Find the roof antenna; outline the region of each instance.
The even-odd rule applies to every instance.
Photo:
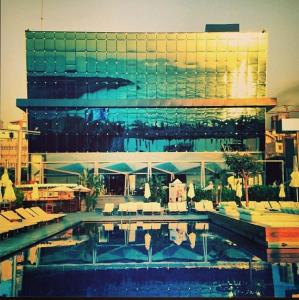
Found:
[[[43,15],[43,0],[41,0],[41,19],[40,17],[41,25],[41,31],[43,31],[43,18],[44,20]]]

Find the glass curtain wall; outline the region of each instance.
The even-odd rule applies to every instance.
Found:
[[[27,31],[26,35],[28,90],[28,98],[70,98],[93,99],[141,99],[228,98],[254,98],[265,97],[267,42],[268,37],[267,33],[113,33],[57,32],[35,32]]]
[[[245,151],[263,151],[264,129],[265,125],[264,118],[265,109],[261,108],[163,108],[67,108],[49,109],[45,108],[31,109],[29,116],[29,127],[41,131],[41,135],[30,137],[30,152],[145,152],[191,152],[234,150]]]

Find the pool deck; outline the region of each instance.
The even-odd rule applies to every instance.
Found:
[[[138,215],[122,216],[118,215],[104,216],[101,214],[93,212],[79,212],[68,214],[58,222],[46,224],[33,229],[26,229],[26,230],[13,235],[6,239],[0,241],[0,259],[10,256],[10,255],[45,239],[82,222],[126,222],[130,221],[133,222],[137,221],[158,222],[166,222],[189,221],[206,221],[210,218],[205,214],[196,214],[192,213],[186,214],[164,215]]]
[[[211,222],[219,227],[231,232],[231,234],[236,234],[244,238],[248,243],[254,243],[262,249],[265,253],[265,259],[270,262],[274,262],[283,260],[290,262],[299,262],[299,227],[297,222],[280,222],[275,218],[270,222],[263,221],[259,222],[246,221],[236,218],[224,215],[218,212],[208,212],[208,215]]]

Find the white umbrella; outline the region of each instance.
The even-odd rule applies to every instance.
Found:
[[[279,198],[285,198],[286,196],[285,192],[284,185],[282,182],[279,186]]]
[[[144,197],[147,199],[151,196],[150,188],[149,183],[145,183]]]
[[[1,181],[0,183],[0,202],[3,202],[3,199],[1,189]]]
[[[35,182],[33,186],[31,197],[31,200],[35,200],[35,201],[39,200],[40,196],[39,194],[38,187],[37,183]]]
[[[16,200],[16,196],[14,191],[12,182],[10,179],[6,186],[3,198],[4,201],[12,202]]]
[[[81,191],[83,193],[88,193],[92,190],[82,185],[78,185],[76,186],[72,189],[72,190],[76,192],[79,192],[79,200],[78,198],[79,204],[79,208],[81,211],[81,202],[80,195]]]
[[[2,186],[6,187],[10,180],[9,177],[7,168],[5,168],[1,178]]]
[[[291,174],[291,178],[290,187],[294,187],[296,190],[296,197],[298,203],[298,196],[299,180],[299,176],[298,165],[297,158],[296,154],[293,158],[293,172]]]
[[[49,191],[56,192],[73,192],[74,190],[66,186],[58,186],[56,187],[55,187],[51,189],[49,189]]]
[[[91,191],[92,190],[82,185],[78,185],[73,188],[71,189],[74,191],[78,192],[87,193]]]
[[[187,196],[192,200],[195,196],[194,186],[192,182],[189,184],[189,188]]]
[[[240,198],[242,197],[242,185],[239,181],[238,184],[236,186],[236,196]]]

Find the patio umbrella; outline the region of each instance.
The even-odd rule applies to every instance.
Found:
[[[12,202],[16,200],[16,196],[14,191],[12,182],[10,179],[6,186],[3,198],[4,201]]]
[[[282,182],[279,186],[279,198],[285,198],[286,196],[285,192],[284,185]]]
[[[293,159],[293,172],[291,174],[291,181],[289,185],[290,187],[294,187],[296,190],[296,199],[298,203],[298,196],[299,180],[299,174],[298,167],[297,156],[294,156]]]
[[[7,168],[5,168],[1,178],[2,186],[6,187],[10,180],[9,177]]]
[[[56,192],[71,192],[75,191],[73,189],[66,186],[59,186],[55,187],[51,189],[49,189],[49,191]]]
[[[73,191],[83,193],[87,193],[91,191],[92,190],[82,185],[78,185],[73,188],[72,189]]]
[[[144,197],[147,199],[151,196],[151,193],[149,183],[145,183]]]
[[[81,210],[80,194],[83,193],[88,193],[92,190],[82,185],[78,185],[73,188],[72,189],[73,191],[78,192],[79,192],[79,209]]]
[[[31,197],[31,201],[32,200],[36,201],[39,200],[40,196],[39,195],[38,186],[36,182],[35,182],[33,186]]]
[[[3,200],[1,189],[1,180],[0,182],[0,203],[4,201]]]
[[[189,188],[187,196],[191,199],[191,202],[192,200],[195,196],[194,186],[192,182],[189,184]]]
[[[236,196],[240,198],[242,197],[242,185],[239,181],[236,186]]]

